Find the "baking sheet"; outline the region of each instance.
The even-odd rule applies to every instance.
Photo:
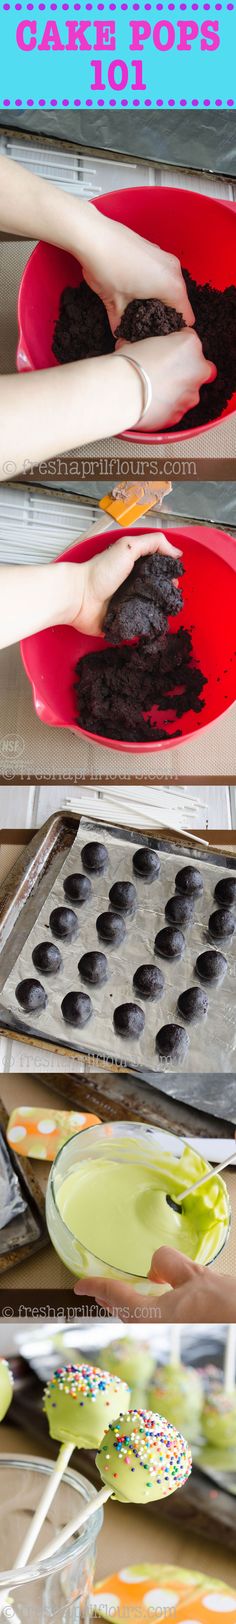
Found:
[[[193,920],[185,934],[185,951],[181,960],[168,961],[154,955],[154,941],[157,931],[166,923],[164,911],[167,898],[174,894],[176,871],[187,862],[183,847],[169,841],[145,840],[140,836],[95,824],[84,817],[80,823],[79,830],[25,943],[3,987],[1,998],[2,1009],[11,1014],[24,1031],[58,1042],[67,1042],[80,1051],[137,1069],[145,1067],[146,1073],[233,1071],[236,1064],[235,995],[236,989],[236,946],[234,937],[224,950],[227,961],[227,971],[223,981],[207,988],[209,1003],[208,1017],[188,1028],[189,1046],[186,1056],[179,1064],[160,1061],[155,1046],[156,1033],[166,1022],[181,1021],[176,1009],[178,994],[194,981],[199,984],[193,970],[197,956],[207,946],[213,945],[207,935],[208,919],[214,905],[214,888],[217,879],[236,870],[236,864],[209,854],[196,858],[204,879],[204,895],[197,901]],[[14,991],[19,981],[36,973],[32,960],[32,949],[50,934],[49,919],[52,908],[67,902],[62,883],[68,873],[82,869],[81,849],[91,837],[105,841],[110,856],[106,874],[92,876],[92,894],[87,904],[77,910],[78,934],[72,943],[60,943],[63,965],[57,976],[39,977],[48,994],[48,1006],[36,1016],[35,1011],[24,1020]],[[119,949],[107,949],[108,981],[100,988],[85,987],[78,974],[78,963],[84,951],[106,950],[96,933],[96,916],[109,907],[109,890],[114,881],[131,878],[135,880],[138,902],[135,915],[127,921],[126,935]],[[64,1022],[61,1012],[61,1003],[66,991],[78,989],[89,990],[94,1013],[78,1039],[78,1029]],[[148,960],[161,966],[164,976],[164,990],[160,1000],[152,1002],[139,1000],[133,989],[133,974],[138,965]],[[116,1005],[127,1001],[140,1002],[145,1014],[144,1031],[138,1041],[126,1037],[124,1041],[114,1032],[113,1015]],[[134,852],[141,844],[155,847],[161,858],[160,874],[151,884],[140,881],[133,871],[132,858]]]

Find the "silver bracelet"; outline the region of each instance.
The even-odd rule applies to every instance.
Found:
[[[146,371],[138,360],[132,356],[123,348],[114,353],[121,356],[125,356],[141,378],[143,386],[144,400],[144,404],[139,418],[134,426],[138,427],[140,422],[146,415],[152,402],[152,387],[150,379]]]

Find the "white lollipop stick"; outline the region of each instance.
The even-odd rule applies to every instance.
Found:
[[[232,1394],[235,1383],[235,1361],[236,1339],[236,1332],[235,1327],[232,1323],[228,1328],[226,1343],[225,1361],[224,1368],[224,1390],[226,1394]]]
[[[58,1534],[55,1537],[39,1556],[40,1562],[45,1561],[54,1554],[72,1538],[74,1534],[78,1532],[96,1512],[112,1495],[112,1489],[104,1487],[95,1494],[93,1499],[83,1507],[83,1510]]]
[[[68,1443],[61,1446],[56,1462],[46,1482],[46,1486],[21,1546],[14,1564],[13,1572],[24,1568],[28,1561],[39,1534],[44,1521],[55,1496],[64,1472],[68,1464],[74,1448],[74,1443]],[[0,1598],[0,1615],[9,1598],[9,1592],[5,1591]]]

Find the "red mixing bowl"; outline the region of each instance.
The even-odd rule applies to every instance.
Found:
[[[26,673],[32,685],[35,710],[39,719],[48,725],[67,728],[97,744],[119,751],[149,753],[174,747],[197,734],[226,711],[236,698],[236,545],[230,536],[217,530],[196,525],[168,531],[165,526],[166,537],[181,549],[186,571],[182,585],[184,602],[182,612],[169,622],[170,629],[177,630],[181,625],[191,630],[194,655],[208,681],[203,691],[205,708],[199,713],[189,712],[177,721],[182,735],[159,741],[129,743],[96,735],[81,727],[76,719],[74,685],[76,664],[83,655],[101,647],[101,638],[89,638],[67,625],[48,629],[21,642],[21,653]],[[75,562],[86,560],[106,549],[120,537],[116,529],[76,544],[60,557]],[[154,710],[160,726],[175,729],[176,719]]]
[[[177,256],[198,283],[209,283],[221,290],[236,281],[236,205],[208,198],[194,192],[158,187],[128,189],[107,194],[95,202],[94,206],[105,215],[128,226],[137,233]],[[47,244],[39,243],[27,262],[20,285],[18,305],[19,335],[17,354],[17,367],[19,371],[44,369],[58,364],[52,352],[53,335],[59,311],[60,298],[65,285],[79,285],[82,273],[79,263],[73,256]],[[160,432],[135,429],[135,440],[154,443],[186,438],[186,430],[177,424],[175,430]],[[187,431],[187,438],[192,437],[217,423],[236,409],[236,390],[220,418]],[[124,431],[127,438],[132,438],[132,430]]]

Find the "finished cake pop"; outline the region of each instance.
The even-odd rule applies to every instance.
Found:
[[[108,1372],[86,1364],[79,1367],[72,1364],[56,1370],[50,1379],[44,1393],[43,1407],[46,1413],[51,1437],[61,1443],[70,1443],[81,1448],[97,1448],[101,1441],[106,1427],[110,1421],[116,1420],[127,1407],[129,1400],[129,1390],[126,1384]]]
[[[141,1411],[130,1411],[111,1424],[105,1434],[96,1458],[96,1463],[105,1486],[110,1489],[112,1497],[122,1502],[130,1502],[144,1505],[152,1501],[161,1500],[182,1486],[190,1475],[192,1462],[190,1449],[185,1439],[162,1417],[147,1410]]]
[[[197,1371],[184,1365],[180,1359],[175,1361],[164,1364],[157,1369],[148,1393],[148,1401],[152,1410],[164,1414],[167,1420],[185,1431],[187,1437],[193,1440],[200,1429],[200,1421],[202,1401],[202,1387],[200,1378]]]
[[[147,1343],[138,1341],[131,1337],[125,1337],[111,1343],[104,1351],[104,1363],[111,1374],[117,1374],[121,1380],[126,1382],[130,1390],[130,1400],[131,1408],[139,1408],[145,1397],[147,1388],[153,1374],[155,1359],[151,1350]]]

